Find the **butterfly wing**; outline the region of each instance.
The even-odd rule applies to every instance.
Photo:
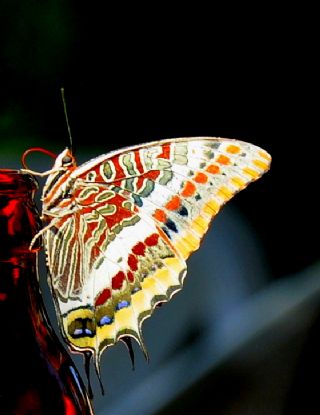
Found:
[[[212,219],[230,198],[269,169],[270,157],[265,151],[251,144],[235,140],[212,138],[187,138],[166,140],[133,147],[101,156],[88,162],[74,170],[69,177],[72,189],[71,202],[62,201],[60,206],[55,206],[54,226],[49,227],[45,235],[46,249],[52,287],[65,337],[73,349],[80,351],[91,350],[98,359],[104,349],[126,335],[135,338],[144,350],[141,332],[141,325],[144,319],[150,316],[158,303],[169,300],[175,292],[181,289],[186,271],[185,260],[196,250]],[[50,209],[44,206],[46,214],[50,216]]]

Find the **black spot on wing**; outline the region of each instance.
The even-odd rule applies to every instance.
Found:
[[[185,206],[180,206],[182,207],[178,210],[178,214],[180,214],[182,216],[188,216],[188,211]]]
[[[167,219],[166,223],[165,221],[165,226],[169,229],[176,233],[178,232],[178,230],[175,223],[170,219]]]

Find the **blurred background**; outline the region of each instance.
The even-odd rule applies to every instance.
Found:
[[[316,199],[319,183],[318,124],[316,120],[316,77],[315,29],[311,11],[266,8],[262,10],[232,6],[232,12],[213,5],[209,8],[193,5],[176,8],[162,4],[144,5],[119,3],[117,8],[98,2],[68,1],[2,1],[0,7],[0,168],[20,168],[20,156],[30,146],[41,146],[59,154],[69,143],[59,88],[64,87],[73,139],[79,164],[95,156],[121,147],[163,138],[189,136],[220,136],[240,139],[261,146],[274,156],[271,171],[234,198],[218,215],[200,250],[191,257],[184,290],[168,304],[158,310],[144,325],[145,340],[152,360],[147,364],[136,347],[136,370],[132,371],[125,347],[119,344],[105,353],[102,359],[103,382],[108,393],[101,397],[97,383],[94,403],[97,415],[127,413],[141,415],[185,414],[200,410],[209,415],[274,415],[315,412],[319,405],[317,398],[319,368],[320,298],[319,205]],[[30,167],[42,171],[51,167],[51,159],[36,154],[30,158]],[[46,286],[44,268],[41,277],[52,321],[56,324]],[[82,360],[75,358],[78,368],[82,371]]]

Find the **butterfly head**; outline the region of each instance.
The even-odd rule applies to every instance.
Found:
[[[71,167],[76,167],[76,161],[74,156],[69,148],[67,148],[59,154],[56,159],[55,162],[53,169],[55,170],[56,169],[58,170],[62,168],[63,169],[67,169]]]

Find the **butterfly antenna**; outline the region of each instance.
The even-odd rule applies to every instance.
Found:
[[[70,149],[73,154],[73,143],[72,138],[71,131],[68,118],[67,110],[66,106],[66,102],[64,92],[64,88],[61,88],[61,94],[63,105],[64,113],[67,126],[69,137],[70,145]]]

